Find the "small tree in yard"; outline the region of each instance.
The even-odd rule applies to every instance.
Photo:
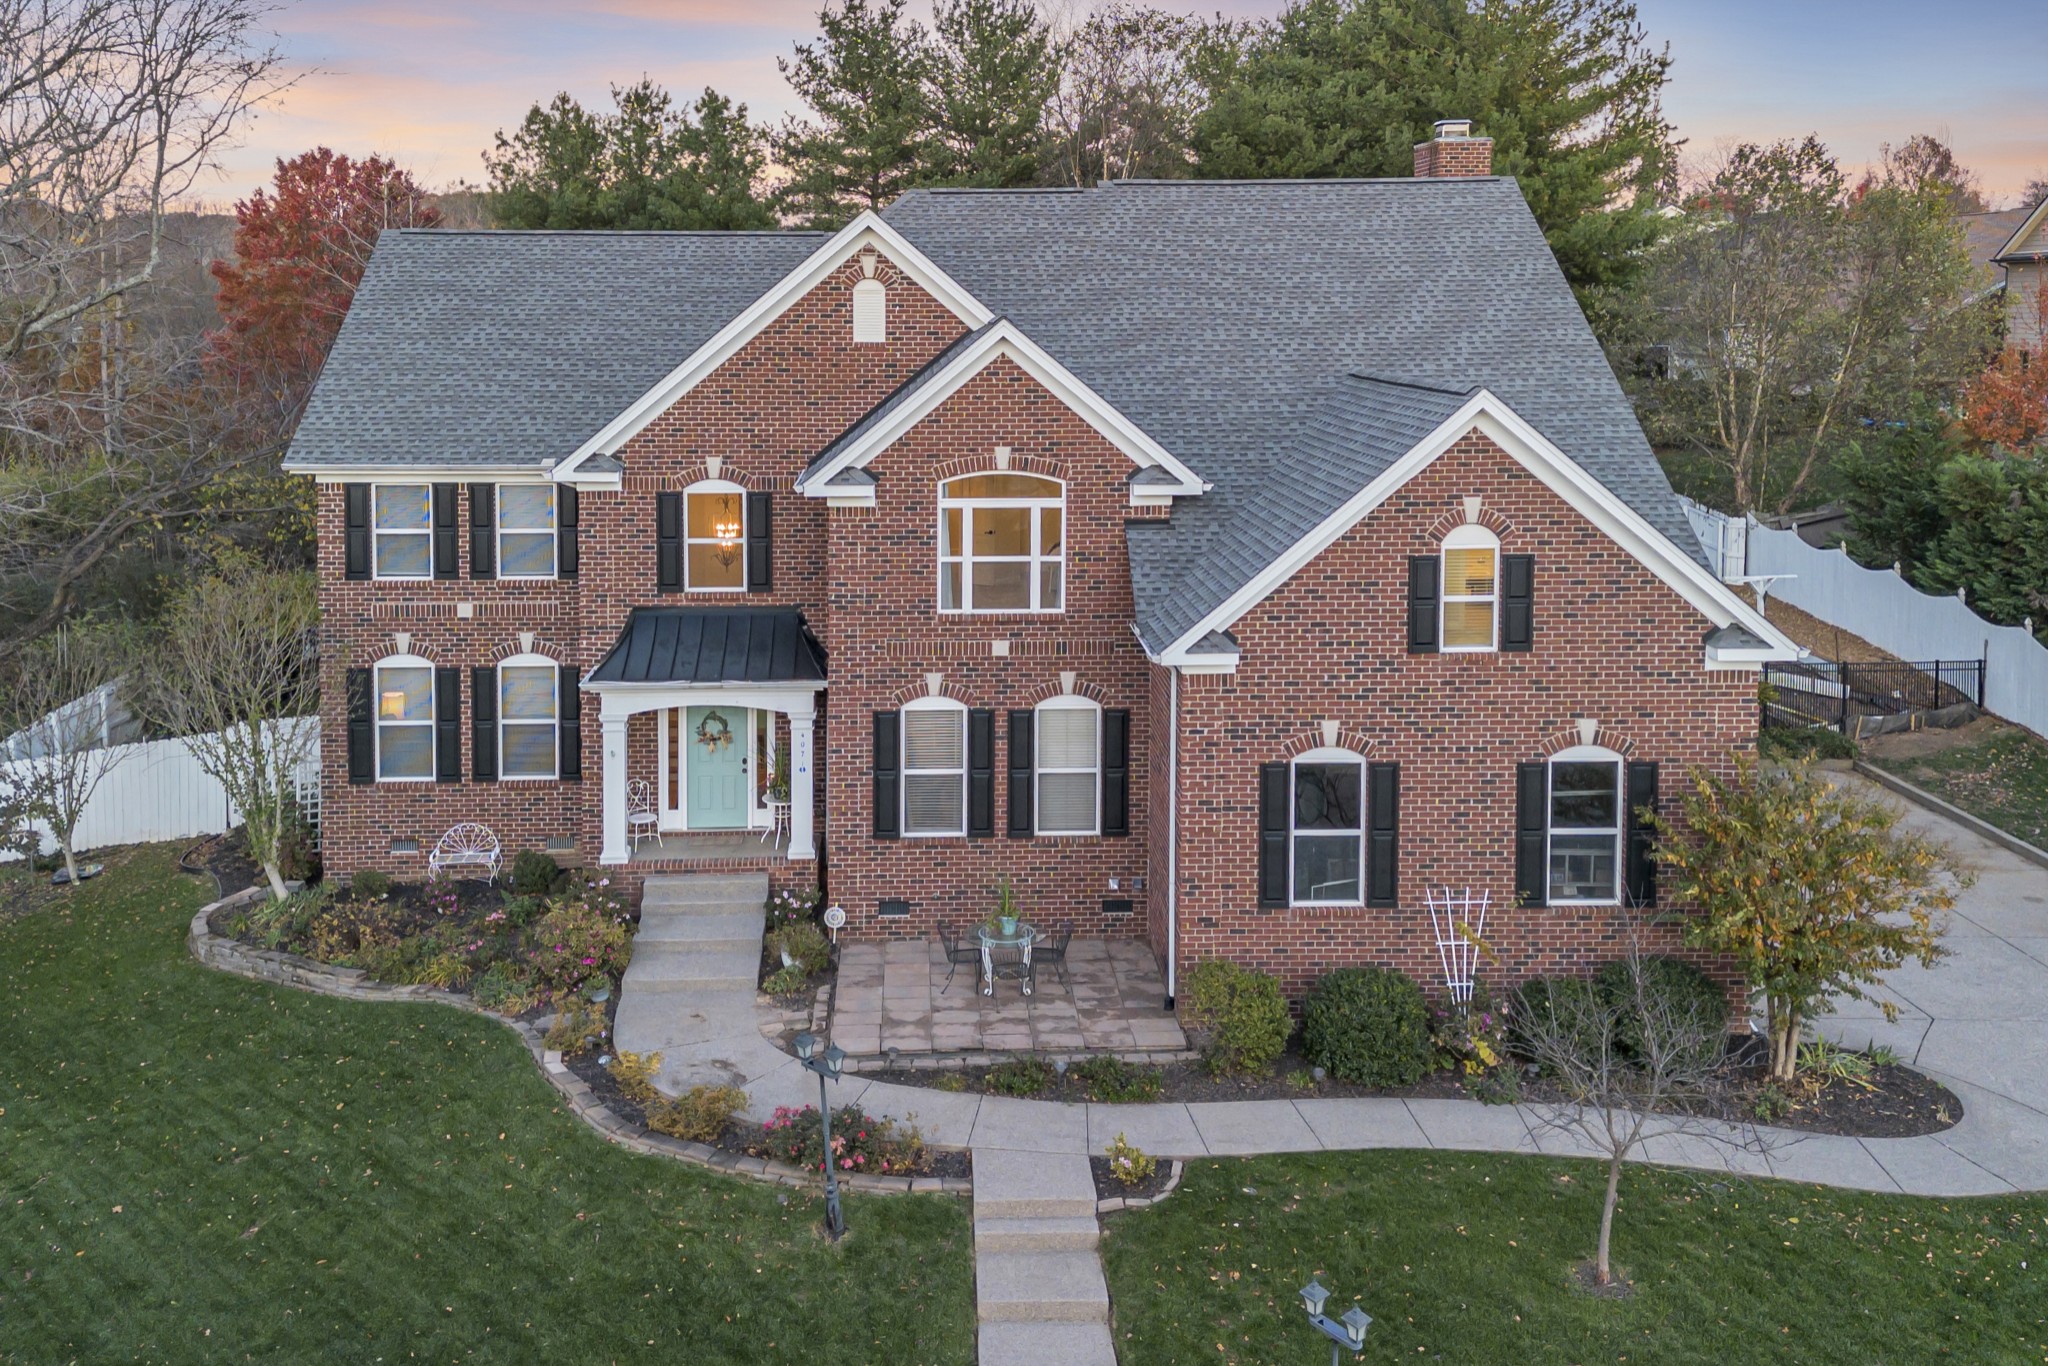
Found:
[[[1913,960],[1929,966],[1943,955],[1938,917],[1953,907],[1956,887],[1971,881],[1945,846],[1898,831],[1899,811],[1885,803],[1836,786],[1805,768],[1774,769],[1745,757],[1733,779],[1695,768],[1678,824],[1660,818],[1656,859],[1673,873],[1670,884],[1675,901],[1699,908],[1684,924],[1690,945],[1733,955],[1767,1005],[1771,1079],[1787,1084],[1795,1080],[1802,1029],[1812,1016],[1830,1009],[1830,995],[1876,1000],[1889,1020],[1897,1016],[1894,1002],[1866,991],[1882,974]]]
[[[18,673],[10,683],[12,725],[0,729],[19,729],[17,748],[30,762],[16,765],[16,800],[29,819],[44,823],[62,852],[69,885],[76,886],[79,879],[75,842],[79,823],[95,792],[127,751],[106,743],[105,706],[95,694],[119,680],[122,652],[118,633],[110,628],[67,626],[32,644],[18,661]]]
[[[172,604],[155,657],[155,671],[148,693],[150,709],[162,728],[185,739],[200,766],[220,783],[243,820],[251,858],[262,867],[276,900],[287,896],[280,860],[294,810],[296,772],[317,745],[317,713],[318,681],[311,646],[317,615],[315,587],[311,574],[265,570],[242,562],[191,586]]]
[[[1551,991],[1524,999],[1515,1021],[1518,1046],[1556,1087],[1557,1100],[1534,1107],[1535,1120],[1546,1129],[1568,1135],[1606,1162],[1606,1181],[1595,1257],[1588,1271],[1595,1286],[1612,1287],[1611,1244],[1623,1165],[1654,1137],[1678,1135],[1740,1151],[1762,1152],[1766,1142],[1754,1126],[1715,1120],[1726,1034],[1726,1016],[1698,1009],[1691,998],[1663,989],[1653,959],[1641,951],[1632,932],[1621,972],[1603,971],[1603,990]]]

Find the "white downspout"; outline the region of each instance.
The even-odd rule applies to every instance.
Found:
[[[1175,1004],[1177,965],[1178,805],[1178,668],[1170,668],[1168,808],[1167,815],[1168,859],[1166,897],[1168,924],[1165,982],[1165,1010],[1173,1012]]]

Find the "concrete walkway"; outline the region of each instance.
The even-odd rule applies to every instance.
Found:
[[[1761,1155],[1673,1139],[1652,1141],[1645,1155],[1652,1162],[1928,1196],[1958,1196],[2048,1188],[2048,872],[1932,814],[1913,808],[1907,826],[1949,841],[1980,877],[1963,895],[1947,941],[1956,954],[1933,970],[1903,970],[1892,984],[1906,1017],[1889,1027],[1875,1008],[1853,1004],[1820,1022],[1824,1033],[1855,1046],[1881,1041],[1956,1091],[1967,1109],[1962,1123],[1945,1133],[1910,1139],[1856,1139],[1767,1130],[1769,1152]],[[1083,1157],[1101,1152],[1119,1131],[1150,1154],[1178,1158],[1385,1147],[1570,1154],[1571,1142],[1544,1129],[1535,1110],[1458,1100],[1324,1099],[1105,1106],[950,1093],[847,1076],[833,1087],[832,1103],[919,1125],[929,1140],[943,1145]],[[706,908],[719,896],[737,904],[736,878],[687,875],[661,896],[651,925],[645,913],[619,1006],[620,1047],[666,1054],[659,1085],[672,1092],[700,1082],[730,1082],[748,1089],[751,1118],[766,1118],[776,1106],[816,1103],[816,1079],[760,1035],[752,992],[753,962],[731,979],[678,979],[675,951],[660,948],[686,907]],[[720,932],[734,935],[731,971],[738,973],[738,937],[759,937],[758,904],[751,929],[720,919]],[[660,967],[650,975],[640,964],[650,947]]]

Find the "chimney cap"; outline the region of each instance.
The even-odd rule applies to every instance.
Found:
[[[1434,136],[1438,139],[1467,138],[1471,136],[1472,121],[1468,119],[1441,119],[1433,124]]]

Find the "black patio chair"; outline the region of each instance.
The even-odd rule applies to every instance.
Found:
[[[1054,967],[1063,986],[1071,990],[1066,968],[1066,961],[1069,944],[1075,932],[1075,922],[1070,920],[1062,923],[1052,937],[1032,947],[1030,960],[1032,981],[1034,989],[1036,972],[1041,960],[1047,961]]]
[[[947,923],[941,922],[936,925],[936,933],[949,965],[949,970],[942,994],[948,989],[958,966],[965,964],[974,966],[978,975],[982,960],[979,947],[963,947],[957,933]]]

